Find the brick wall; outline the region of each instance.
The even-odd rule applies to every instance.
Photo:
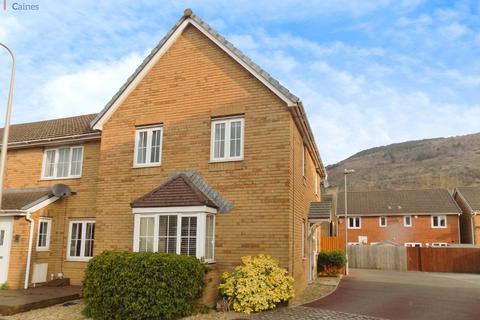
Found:
[[[431,216],[412,216],[412,227],[404,227],[403,216],[387,216],[387,227],[379,227],[379,217],[361,217],[361,229],[348,229],[348,242],[359,242],[358,236],[368,236],[368,243],[388,240],[402,245],[406,242],[419,242],[423,244],[436,242],[459,243],[459,219],[458,215],[447,215],[447,228],[431,228]],[[344,236],[345,230],[344,220],[342,216],[339,219],[339,227],[338,236]]]

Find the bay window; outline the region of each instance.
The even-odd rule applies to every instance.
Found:
[[[234,161],[243,159],[244,135],[244,118],[233,118],[231,119],[226,119],[212,120],[211,135],[211,161]]]
[[[73,147],[63,147],[46,149],[44,153],[42,176],[43,179],[51,179],[74,178],[80,177],[82,172],[83,150],[83,146],[77,146]]]
[[[158,213],[150,208],[135,208],[134,245],[134,251],[141,252],[153,252],[172,253],[191,256],[210,262],[214,260],[215,215],[211,212],[192,210],[185,212],[176,213],[170,212],[165,212],[165,208],[161,208]]]

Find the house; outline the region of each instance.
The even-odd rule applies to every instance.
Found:
[[[461,212],[447,189],[417,189],[415,190],[392,190],[348,192],[347,203],[347,231],[348,243],[352,245],[367,244],[374,244],[386,241],[404,246],[446,246],[459,243],[460,239],[459,226],[459,216]],[[345,236],[345,193],[343,192],[337,195],[337,202],[338,236]]]
[[[4,243],[0,282],[8,282],[13,289],[65,276],[74,284],[80,284],[88,260],[105,250],[165,252],[195,256],[211,266],[208,301],[213,302],[221,273],[239,264],[242,256],[266,253],[278,259],[294,278],[297,291],[303,290],[309,279],[313,250],[310,244],[317,227],[308,217],[310,203],[321,199],[320,183],[325,178],[325,171],[301,101],[192,12],[188,9],[102,110],[96,114],[16,125],[11,128],[4,198],[0,222]]]
[[[454,189],[453,196],[458,205],[461,209],[462,213],[460,217],[460,223],[461,243],[473,244],[478,245],[480,242],[480,186],[475,187],[458,187]]]

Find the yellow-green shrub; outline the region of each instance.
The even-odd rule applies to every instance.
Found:
[[[224,273],[222,277],[222,282],[220,285],[220,293],[232,301],[234,310],[240,312],[249,313],[273,309],[281,302],[287,301],[293,297],[294,293],[293,282],[293,278],[289,276],[287,270],[280,267],[278,262],[269,256],[264,255],[260,255],[255,257],[247,256],[242,258],[243,265],[236,267],[232,273]]]

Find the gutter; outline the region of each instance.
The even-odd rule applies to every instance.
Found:
[[[97,140],[101,138],[101,132],[96,132],[94,133],[84,134],[68,136],[59,137],[43,139],[33,140],[26,141],[12,142],[8,144],[9,149],[16,149],[34,146],[42,146],[66,142],[71,141],[84,141]]]

